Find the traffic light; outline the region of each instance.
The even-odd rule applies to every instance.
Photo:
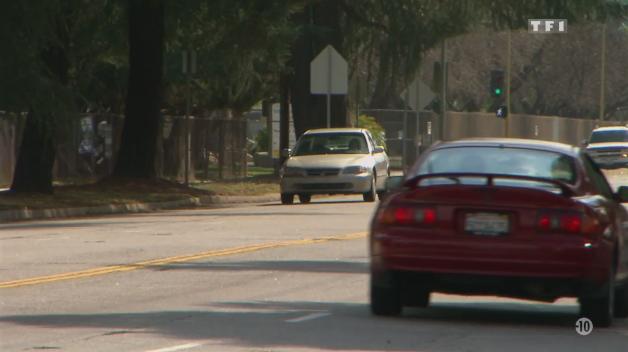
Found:
[[[490,92],[493,97],[502,97],[504,93],[505,88],[504,81],[504,71],[500,69],[491,70],[490,88]]]

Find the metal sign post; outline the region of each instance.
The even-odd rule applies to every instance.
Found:
[[[415,112],[416,121],[415,132],[416,132],[415,139],[416,139],[419,133],[419,119],[420,111],[430,104],[436,96],[427,85],[420,80],[420,75],[417,75],[416,79],[412,82],[402,94],[401,97]],[[404,142],[403,156],[405,159],[405,144]],[[404,122],[404,136],[405,134],[406,123]],[[407,113],[404,113],[404,121],[406,118]],[[417,150],[418,146],[416,146]]]
[[[185,171],[184,181],[185,185],[189,186],[189,170],[191,146],[190,129],[189,123],[191,99],[191,75],[196,74],[196,52],[192,50],[184,50],[182,53],[182,71],[186,76],[186,111],[184,123],[185,127],[185,146],[184,173]]]
[[[441,90],[440,95],[441,115],[438,121],[438,129],[437,129],[439,140],[444,140],[445,134],[444,130],[446,114],[447,106],[447,66],[445,58],[446,58],[446,39],[444,39],[441,46],[441,71],[442,75],[441,80]]]
[[[332,56],[332,51],[327,49],[328,65],[327,89],[326,98],[326,120],[327,124],[326,125],[329,129],[331,125],[331,104],[332,74],[333,69]]]
[[[330,45],[329,45],[318,54],[310,64],[310,90],[311,94],[315,94],[326,95],[326,123],[328,128],[331,127],[331,94],[343,95],[348,93],[348,66],[346,60]]]

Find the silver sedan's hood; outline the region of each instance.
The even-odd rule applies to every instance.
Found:
[[[373,156],[366,154],[325,154],[321,155],[293,156],[289,158],[286,164],[288,167],[311,168],[343,168],[349,166],[353,166],[362,165],[370,168],[374,166]]]

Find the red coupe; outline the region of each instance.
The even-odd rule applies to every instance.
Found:
[[[371,225],[370,238],[370,302],[372,312],[377,315],[399,315],[404,306],[424,307],[428,305],[431,291],[475,295],[495,295],[551,302],[560,297],[578,297],[582,315],[592,320],[595,326],[610,326],[614,317],[623,318],[628,317],[628,212],[621,202],[628,202],[628,185],[613,191],[602,172],[585,152],[576,147],[557,143],[512,139],[468,139],[436,144],[421,156],[405,177],[391,177],[387,184],[388,193],[377,209]]]

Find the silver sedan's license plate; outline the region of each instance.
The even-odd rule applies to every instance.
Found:
[[[466,214],[464,226],[466,232],[468,232],[479,235],[499,235],[508,233],[509,227],[509,215],[492,213],[469,213]]]

